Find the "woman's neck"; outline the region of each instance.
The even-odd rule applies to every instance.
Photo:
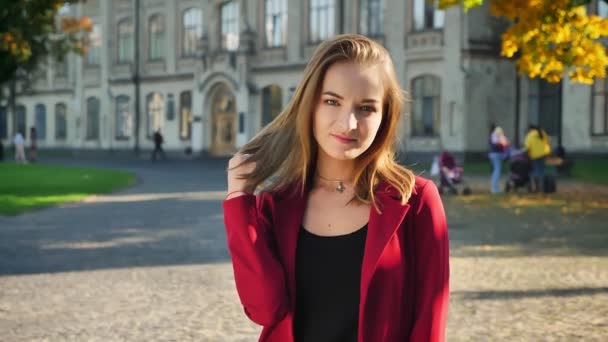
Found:
[[[321,152],[318,157],[316,165],[315,176],[326,180],[337,181],[341,181],[345,183],[352,183],[354,176],[354,167],[355,165],[354,160],[337,160]]]

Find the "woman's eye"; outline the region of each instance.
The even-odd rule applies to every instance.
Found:
[[[334,106],[339,104],[338,103],[336,100],[330,99],[328,99],[324,101],[326,104]]]
[[[370,106],[362,106],[359,108],[363,111],[368,112],[374,112],[377,110],[374,107]]]

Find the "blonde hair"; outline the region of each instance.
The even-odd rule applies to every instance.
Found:
[[[302,193],[310,187],[316,161],[318,148],[312,132],[312,116],[319,98],[325,75],[330,66],[338,62],[347,61],[367,65],[378,65],[383,67],[385,89],[383,104],[383,118],[373,143],[356,161],[354,182],[355,186],[355,201],[362,203],[372,203],[379,210],[375,200],[374,191],[380,180],[384,180],[398,191],[404,205],[410,197],[415,181],[415,176],[411,171],[398,164],[395,159],[395,146],[397,142],[397,128],[406,96],[399,85],[391,59],[386,49],[369,38],[355,34],[339,35],[320,44],[307,66],[302,80],[298,86],[291,101],[284,110],[241,149],[248,161],[255,162],[255,169],[242,177],[246,180],[246,188],[251,191],[272,177],[272,181],[264,190],[273,191],[298,184]]]

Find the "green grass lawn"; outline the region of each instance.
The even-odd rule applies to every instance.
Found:
[[[119,171],[36,164],[19,165],[12,163],[0,163],[0,214],[7,215],[16,215],[29,210],[79,200],[90,195],[111,192],[135,183],[135,174]]]
[[[572,172],[574,178],[584,182],[608,185],[608,160],[580,160],[575,162]]]

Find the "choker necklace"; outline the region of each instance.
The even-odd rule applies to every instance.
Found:
[[[344,185],[342,180],[338,180],[330,179],[323,177],[317,174],[317,177],[326,181],[334,182],[338,182],[338,184],[335,190],[340,193],[343,193],[345,190],[346,189]]]

